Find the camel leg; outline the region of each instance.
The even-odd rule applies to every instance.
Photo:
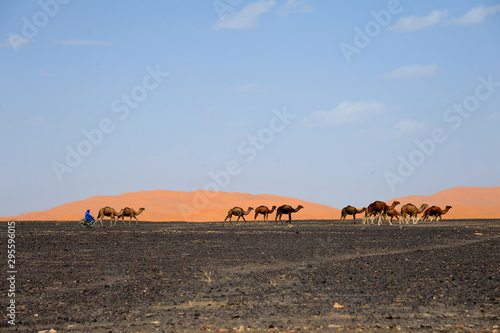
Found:
[[[392,225],[393,225],[391,219],[393,218],[389,219],[389,218],[386,212],[385,215],[389,224]]]
[[[229,217],[229,221],[232,227],[233,225],[231,220],[231,216],[229,216],[227,217],[226,217],[223,223],[223,227],[224,226],[227,219]]]
[[[138,219],[135,215],[134,217],[136,220],[136,225],[138,225]]]
[[[245,224],[246,222],[246,221],[243,215],[241,216],[244,222]]]

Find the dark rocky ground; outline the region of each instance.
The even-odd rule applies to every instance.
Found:
[[[2,259],[2,282],[0,288],[4,305],[0,330],[30,332],[52,329],[59,331],[97,332],[288,331],[395,331],[494,332],[500,329],[500,220],[456,220],[405,226],[366,226],[335,221],[295,221],[293,226],[241,224],[232,227],[221,223],[153,223],[141,222],[138,226],[83,230],[74,222],[17,222],[16,227],[16,326],[8,326],[5,296],[8,290],[6,258]],[[2,222],[1,253],[7,248],[7,224]]]

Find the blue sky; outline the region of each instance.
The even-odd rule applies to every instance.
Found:
[[[200,189],[282,195],[342,208],[346,205],[366,206],[369,202],[413,194],[427,195],[455,186],[500,186],[500,61],[500,1],[330,1],[286,0],[252,1],[235,0],[197,1],[124,1],[116,2],[61,0],[19,1],[10,0],[0,3],[0,110],[2,115],[0,216],[16,215],[94,196],[158,189],[185,191]]]

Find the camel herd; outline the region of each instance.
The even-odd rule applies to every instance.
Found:
[[[422,214],[422,221],[431,221],[434,219],[443,221],[442,215],[446,214],[452,207],[447,205],[444,210],[437,206],[430,206],[427,204],[422,204],[420,208],[418,208],[414,205],[410,203],[403,205],[400,211],[396,210],[395,207],[401,203],[395,200],[390,206],[381,201],[376,201],[365,207],[358,209],[350,205],[343,208],[341,214],[341,220],[345,220],[348,215],[353,215],[353,223],[355,223],[356,215],[365,211],[365,215],[363,219],[363,224],[365,224],[369,221],[374,225],[374,219],[378,216],[378,225],[382,224],[382,219],[386,220],[391,225],[394,218],[398,220],[400,224],[404,223],[408,224],[411,218],[413,224],[417,224],[420,219],[417,214]]]
[[[400,224],[404,223],[409,224],[410,219],[416,225],[420,219],[418,215],[423,213],[422,217],[422,221],[443,220],[442,215],[446,214],[452,207],[447,205],[444,210],[437,206],[430,207],[426,204],[422,204],[420,208],[410,203],[403,206],[399,212],[395,207],[401,203],[395,200],[390,206],[381,201],[376,201],[367,206],[360,209],[349,205],[342,209],[340,220],[346,220],[347,215],[353,215],[353,224],[356,220],[356,214],[365,213],[363,220],[363,224],[369,223],[374,224],[374,220],[378,215],[378,225],[385,221],[392,225],[393,218],[396,218]],[[259,214],[263,215],[263,222],[269,222],[269,215],[276,211],[275,222],[277,225],[279,219],[282,225],[282,215],[288,215],[287,223],[291,223],[291,214],[297,212],[305,207],[298,205],[296,209],[289,205],[283,205],[279,207],[274,206],[270,209],[263,205],[256,208],[250,207],[245,211],[240,207],[234,207],[229,210],[223,224],[228,220],[232,226],[232,216],[237,216],[237,223],[241,217],[246,224],[245,216],[249,214],[253,210],[255,210],[254,222],[257,223],[257,218]],[[124,218],[129,216],[129,227],[131,224],[132,218],[136,218],[136,225],[139,223],[137,217],[146,209],[141,207],[138,211],[128,207],[123,208],[118,212],[111,207],[107,206],[100,209],[97,218],[103,228],[103,218],[110,217],[110,227],[117,226],[117,220],[121,218],[125,225]]]
[[[254,222],[256,223],[257,218],[259,214],[263,214],[263,222],[265,221],[269,222],[269,214],[273,213],[276,209],[276,215],[275,219],[276,225],[278,220],[281,221],[282,215],[288,215],[288,219],[287,223],[291,223],[291,214],[299,211],[299,210],[304,208],[301,204],[295,209],[289,205],[283,205],[277,208],[274,206],[270,209],[266,206],[260,206],[255,209],[255,213]],[[247,223],[244,216],[249,214],[255,208],[249,207],[246,212],[240,207],[234,207],[228,211],[227,215],[223,223],[223,225],[228,218],[231,225],[233,225],[231,220],[232,216],[237,216],[237,222],[241,218],[243,218],[243,222]]]
[[[136,226],[138,223],[137,215],[139,215],[146,209],[141,207],[138,211],[136,211],[130,207],[126,207],[122,209],[118,212],[111,207],[107,206],[100,209],[98,215],[97,220],[99,220],[102,228],[103,226],[103,220],[106,216],[110,218],[110,227],[116,226],[117,221],[120,217],[125,225],[127,224],[124,221],[124,217],[130,217],[129,224],[130,227],[132,218],[136,218]]]

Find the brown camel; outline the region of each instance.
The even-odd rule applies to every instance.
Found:
[[[409,218],[407,218],[407,214],[412,218],[413,224],[415,224],[419,222],[418,214],[420,214],[426,210],[429,207],[428,204],[422,204],[420,208],[418,208],[414,205],[410,203],[408,203],[401,208],[401,213],[402,219],[404,219],[407,225],[409,222]]]
[[[124,222],[124,217],[130,217],[129,224],[130,227],[132,218],[135,218],[136,220],[136,225],[138,225],[138,222],[137,215],[141,214],[141,213],[146,209],[141,207],[138,211],[136,211],[133,209],[128,207],[124,207],[120,212],[118,216],[118,218],[122,217],[122,222]]]
[[[119,221],[119,217],[121,217],[124,211],[123,207],[117,214],[116,221],[115,219],[114,226],[118,225],[117,224],[118,219]],[[125,224],[123,225],[127,225],[126,222],[123,221],[123,218],[122,221]]]
[[[430,208],[426,209],[424,213],[423,218],[424,221],[429,219],[429,217],[435,217],[437,222],[438,219],[440,219],[442,223],[443,220],[441,216],[447,213],[452,207],[453,206],[446,206],[446,208],[444,210],[437,206],[431,206]]]
[[[272,206],[272,207],[271,211],[267,206],[260,206],[255,209],[255,215],[254,220],[256,223],[256,219],[259,214],[265,215],[264,216],[264,218],[262,222],[260,223],[262,223],[265,221],[269,222],[268,218],[269,214],[273,213],[275,211],[276,207],[277,206]]]
[[[118,214],[115,209],[112,208],[108,206],[101,208],[99,211],[97,219],[98,221],[100,218],[101,227],[103,227],[103,219],[106,217],[110,217],[110,227],[113,227],[113,224],[116,219],[118,215]]]
[[[398,220],[401,225],[401,215],[397,210],[393,208],[394,209],[388,209],[386,212],[386,214],[390,219],[391,224],[393,220],[393,218],[399,219]]]
[[[291,213],[298,212],[299,210],[305,208],[301,205],[300,205],[295,209],[294,209],[289,205],[282,205],[277,209],[277,213],[275,219],[277,225],[277,221],[278,217],[282,224],[281,218],[283,214],[288,214],[289,218],[287,222],[287,223],[291,223]]]
[[[358,209],[352,206],[348,205],[349,206],[344,207],[341,212],[341,216],[340,220],[344,220],[345,221],[347,215],[353,215],[353,223],[355,223],[357,213],[361,213],[365,211],[366,209],[366,207],[361,208],[363,209]]]
[[[249,214],[251,210],[255,209],[253,207],[249,207],[247,211],[245,213],[241,207],[234,207],[228,211],[228,213],[225,219],[223,225],[228,218],[231,225],[233,225],[231,219],[231,218],[233,215],[238,216],[238,218],[236,222],[238,222],[240,218],[243,218],[243,221],[246,223],[244,216]]]
[[[375,201],[368,206],[365,212],[365,217],[363,220],[363,224],[365,224],[367,219],[371,216],[371,222],[373,225],[374,217],[377,213],[379,214],[378,225],[380,225],[382,220],[382,216],[385,214],[388,219],[387,214],[386,214],[387,210],[395,208],[400,202],[396,201],[393,202],[391,206],[389,206],[385,203],[381,201]],[[393,225],[392,224],[391,221],[388,218],[389,224]]]

